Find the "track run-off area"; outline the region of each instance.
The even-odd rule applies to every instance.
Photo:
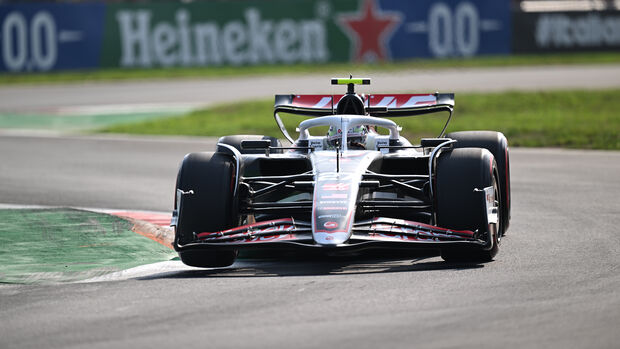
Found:
[[[82,282],[43,284],[0,284],[0,348],[141,347],[182,346],[228,348],[250,347],[295,348],[334,347],[345,348],[395,347],[404,348],[494,347],[615,348],[620,340],[620,229],[620,152],[513,148],[510,152],[513,202],[511,226],[495,262],[469,265],[450,264],[433,255],[376,256],[323,259],[302,256],[279,259],[243,259],[228,269],[212,270],[187,267],[175,260],[141,266]],[[184,153],[214,149],[215,139],[207,138],[56,135],[0,130],[0,204],[104,208],[114,210],[171,212],[176,171]],[[100,101],[75,85],[57,86],[66,103],[48,103],[40,108],[72,107],[89,104],[149,104],[148,89],[156,89],[157,82],[141,82],[126,90],[122,99],[98,90]],[[264,97],[265,93],[320,92],[294,88],[301,82],[280,78],[254,78],[255,86],[241,85],[229,100]],[[51,87],[33,87],[0,87],[0,100],[17,112],[33,108],[47,92],[32,91]],[[470,80],[472,90],[485,90],[467,77],[467,69],[460,78],[456,69],[450,79],[457,87]],[[492,69],[481,71],[508,86],[512,75]],[[206,105],[218,101],[209,97],[223,93],[211,80],[212,88],[202,91]],[[611,66],[605,75],[616,81],[599,87],[619,86],[618,67]],[[532,88],[569,87],[558,82],[555,87],[539,76]],[[19,102],[11,97],[11,90],[34,89]],[[162,91],[183,94],[169,85],[183,82],[160,82]],[[506,71],[523,70],[522,76],[543,74],[535,69],[511,68]],[[402,91],[407,86],[394,84],[390,90],[383,85],[381,90]],[[569,67],[579,74],[598,67]],[[444,82],[439,91],[458,91]],[[312,77],[325,87],[329,77]],[[423,81],[423,75],[412,74],[410,81]],[[581,79],[581,88],[596,88],[588,85],[590,80]],[[170,102],[197,102],[171,98]],[[505,89],[519,89],[517,82]],[[492,92],[503,88],[487,86]],[[150,86],[141,91],[140,83]]]

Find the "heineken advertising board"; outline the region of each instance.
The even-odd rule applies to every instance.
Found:
[[[103,65],[128,67],[237,65],[281,63],[321,63],[333,60],[346,60],[346,51],[339,47],[346,39],[329,19],[329,10],[325,11],[314,1],[214,1],[193,3],[181,6],[176,3],[157,3],[146,6],[109,5],[106,14],[106,34],[104,38]]]
[[[38,4],[0,5],[0,18],[2,59],[0,69],[8,71],[43,71],[59,69],[110,67],[143,68],[154,67],[277,64],[387,61],[419,57],[465,57],[483,54],[509,54],[511,39],[509,2],[493,0],[445,0],[441,1],[369,0],[293,0],[247,1],[239,0],[184,3],[92,4]]]

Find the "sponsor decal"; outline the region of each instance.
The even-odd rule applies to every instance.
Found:
[[[348,203],[348,201],[344,200],[339,200],[335,201],[333,200],[330,200],[326,201],[319,201],[319,205],[334,204],[340,204],[347,205]]]
[[[335,210],[344,211],[348,210],[348,207],[344,206],[332,206],[328,207],[321,207],[322,210]]]
[[[322,189],[326,191],[348,191],[350,186],[349,184],[343,183],[327,183],[322,185]]]
[[[309,147],[310,147],[314,148],[315,151],[324,149],[323,148],[323,145],[322,140],[310,140],[309,143]]]
[[[325,195],[321,195],[321,199],[346,199],[348,196],[348,194],[344,194],[332,193],[333,194]]]
[[[324,215],[320,215],[317,217],[318,219],[329,218],[342,218],[346,217],[344,215],[334,214],[326,214]]]
[[[339,224],[337,222],[329,221],[327,222],[326,222],[322,225],[327,229],[331,229],[329,230],[335,229],[339,227]]]

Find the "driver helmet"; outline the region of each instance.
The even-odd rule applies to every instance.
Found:
[[[366,140],[366,136],[368,132],[368,127],[361,125],[349,129],[347,132],[347,141],[349,149],[365,149]],[[342,130],[331,125],[327,134],[327,142],[330,147],[336,147],[339,145],[342,138]]]

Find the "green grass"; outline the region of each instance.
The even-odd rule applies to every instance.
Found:
[[[512,146],[581,148],[590,149],[620,149],[620,89],[591,91],[513,92],[494,94],[457,94],[454,117],[447,131],[474,130],[496,130],[504,133]],[[262,134],[282,137],[272,117],[273,100],[263,100],[223,105],[177,117],[116,126],[102,130],[103,132],[141,134],[168,135],[216,136],[232,134]],[[447,114],[440,114],[394,119],[403,129],[402,134],[414,142],[424,136],[436,136],[441,129]],[[288,127],[291,132],[303,117],[284,115]]]
[[[286,65],[268,65],[237,67],[228,66],[214,67],[159,68],[147,69],[108,69],[58,72],[50,73],[30,73],[4,74],[0,75],[0,84],[8,84],[25,83],[29,84],[95,81],[109,81],[139,79],[200,78],[218,78],[234,76],[292,74],[315,73],[345,75],[349,73],[363,74],[375,72],[382,72],[397,71],[407,69],[432,69],[470,67],[494,67],[562,64],[597,64],[620,63],[620,52],[596,52],[594,53],[559,54],[497,56],[476,57],[467,59],[418,59],[388,63],[369,64],[336,63],[320,65],[310,64]]]
[[[131,231],[132,224],[120,218],[104,214],[70,209],[1,209],[0,214],[0,283],[33,283],[66,282],[86,279],[138,266],[172,259],[176,254],[169,248]]]

